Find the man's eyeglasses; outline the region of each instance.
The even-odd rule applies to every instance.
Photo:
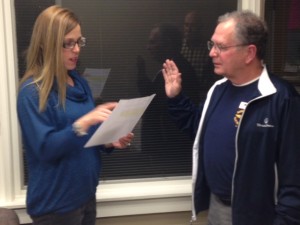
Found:
[[[71,40],[64,42],[63,43],[63,48],[68,49],[73,49],[77,43],[78,47],[84,47],[86,44],[86,38],[84,37],[82,37],[80,38],[76,41]]]
[[[245,46],[249,44],[243,44],[228,46],[224,46],[220,44],[216,44],[212,41],[208,41],[207,44],[208,49],[210,52],[212,48],[216,48],[215,49],[218,54],[225,51],[230,48],[235,47]]]

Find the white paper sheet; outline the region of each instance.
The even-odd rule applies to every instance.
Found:
[[[94,98],[100,97],[101,94],[103,90],[107,79],[111,70],[110,68],[106,68],[102,69],[98,68],[86,68],[83,73],[83,75],[88,82],[92,92]]]
[[[100,126],[89,140],[84,147],[89,147],[104,144],[111,143],[116,141],[120,138],[126,135],[132,131],[139,120],[152,100],[156,96],[154,95],[144,97],[131,99],[127,100],[120,100],[117,106],[113,111],[107,120],[103,122],[101,126]]]

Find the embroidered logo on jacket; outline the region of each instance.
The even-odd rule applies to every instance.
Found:
[[[256,127],[270,128],[274,128],[274,125],[268,123],[271,122],[268,120],[270,119],[266,117],[263,122],[264,123],[259,123],[255,124],[258,126]]]

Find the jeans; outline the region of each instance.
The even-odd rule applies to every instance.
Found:
[[[209,209],[208,214],[208,225],[232,225],[232,216],[231,207],[224,204],[213,194],[211,194]]]
[[[96,200],[97,199],[93,198],[79,208],[73,211],[61,214],[53,213],[48,214],[41,216],[36,217],[32,216],[31,217],[33,221],[32,225],[95,225],[96,221]]]

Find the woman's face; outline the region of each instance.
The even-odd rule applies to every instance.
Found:
[[[62,49],[63,53],[63,61],[64,65],[67,70],[72,70],[76,68],[77,62],[78,60],[81,47],[80,46],[82,41],[82,37],[80,25],[77,25],[74,29],[64,36],[64,44]]]

